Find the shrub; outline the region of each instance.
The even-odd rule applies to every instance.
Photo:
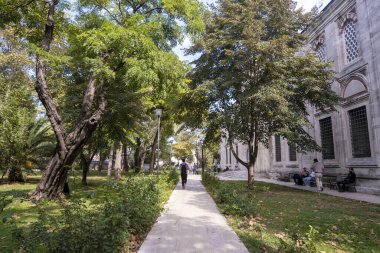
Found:
[[[220,186],[220,180],[216,177],[215,173],[209,172],[207,173],[203,173],[202,178],[202,182],[206,187],[209,190],[213,192],[219,191],[218,190]]]
[[[167,181],[169,184],[176,185],[178,183],[179,177],[179,173],[175,168],[170,170],[167,176],[168,178],[167,177]]]
[[[62,211],[60,214],[48,214],[46,210],[49,206],[46,204],[40,204],[38,221],[32,224],[30,229],[26,231],[18,229],[15,231],[14,236],[20,243],[21,248],[23,252],[95,252],[120,252],[126,244],[129,234],[128,226],[129,221],[123,206],[113,205],[108,199],[104,204],[95,206],[85,204],[83,201],[77,200],[75,201],[60,202],[60,206]]]
[[[59,211],[55,213],[48,212],[51,202],[42,202],[38,203],[39,212],[38,221],[34,223],[27,229],[15,229],[13,237],[18,240],[21,252],[71,252],[75,253],[100,252],[105,253],[122,252],[128,245],[128,239],[132,234],[141,238],[149,229],[161,211],[165,195],[173,185],[173,178],[167,173],[160,176],[140,174],[121,182],[109,181],[103,186],[104,195],[94,194],[93,203],[88,203],[88,199],[71,199],[59,202]]]

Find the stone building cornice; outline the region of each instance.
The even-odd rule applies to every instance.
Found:
[[[332,0],[321,12],[315,25],[309,28],[304,32],[310,36],[309,41],[311,42],[315,40],[322,34],[325,29],[325,27],[329,24],[338,20],[347,13],[351,11],[355,6],[356,2],[356,0]]]
[[[356,9],[354,8],[352,9],[337,20],[336,22],[338,25],[338,29],[339,27],[340,34],[342,34],[344,29],[345,24],[349,21],[353,21],[356,22],[357,20],[357,18]]]

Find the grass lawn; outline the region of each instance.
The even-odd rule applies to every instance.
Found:
[[[0,213],[0,252],[14,252],[18,247],[18,242],[12,237],[12,233],[14,226],[9,222],[11,217],[15,224],[19,228],[29,228],[31,224],[35,223],[38,219],[40,207],[27,199],[27,194],[35,188],[40,176],[28,177],[27,183],[16,183],[12,184],[0,183],[0,200],[0,204],[11,200]],[[88,185],[82,186],[80,177],[76,176],[68,178],[71,189],[71,193],[70,200],[82,200],[90,206],[96,208],[97,204],[101,205],[105,200],[120,199],[120,191],[112,191],[109,185],[115,180],[109,179],[104,175],[96,172],[92,172],[87,179]],[[61,210],[61,206],[55,201],[44,202],[43,206],[44,210],[51,215],[59,214]],[[144,231],[139,234],[135,234],[131,231],[133,240],[130,244],[130,249],[137,248],[148,230],[150,229],[142,226]],[[159,200],[161,206],[167,200],[174,186],[170,188],[165,184],[160,184],[164,190]],[[135,174],[124,176],[124,184],[127,180]],[[141,218],[152,219],[150,215],[149,218],[143,217]],[[155,208],[153,212],[158,212]],[[144,196],[139,197],[144,199]],[[154,222],[155,218],[151,221]],[[139,191],[143,193],[145,191]]]
[[[220,210],[224,213],[229,223],[247,247],[250,252],[349,252],[375,253],[380,252],[380,205],[371,204],[312,192],[304,191],[267,183],[257,182],[255,190],[249,190],[245,187],[246,182],[240,181],[236,182],[224,181],[214,186],[205,184],[208,190],[216,201]]]

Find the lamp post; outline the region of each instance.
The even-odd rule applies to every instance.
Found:
[[[201,138],[201,159],[202,173],[203,176],[204,172],[205,166],[204,157],[204,149],[203,144],[204,140],[205,139]]]
[[[199,167],[199,159],[198,144],[198,140],[196,140],[195,143],[195,148],[196,162],[197,160],[196,165],[197,170]]]
[[[174,138],[172,137],[170,137],[168,141],[169,141],[170,145],[170,149],[169,164],[169,169],[171,167],[171,163],[172,153],[172,146],[174,142]]]
[[[158,119],[158,127],[157,132],[158,130],[157,139],[157,175],[159,175],[159,171],[160,167],[159,163],[160,149],[160,119],[162,114],[162,110],[161,108],[157,108],[155,111],[155,113]]]

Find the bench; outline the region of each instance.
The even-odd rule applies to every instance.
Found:
[[[338,182],[342,181],[348,176],[346,175],[338,175],[332,183],[331,181],[330,188],[331,189],[339,190],[338,189],[337,181]],[[356,181],[352,183],[345,183],[345,190],[347,189],[349,191],[356,192]]]

